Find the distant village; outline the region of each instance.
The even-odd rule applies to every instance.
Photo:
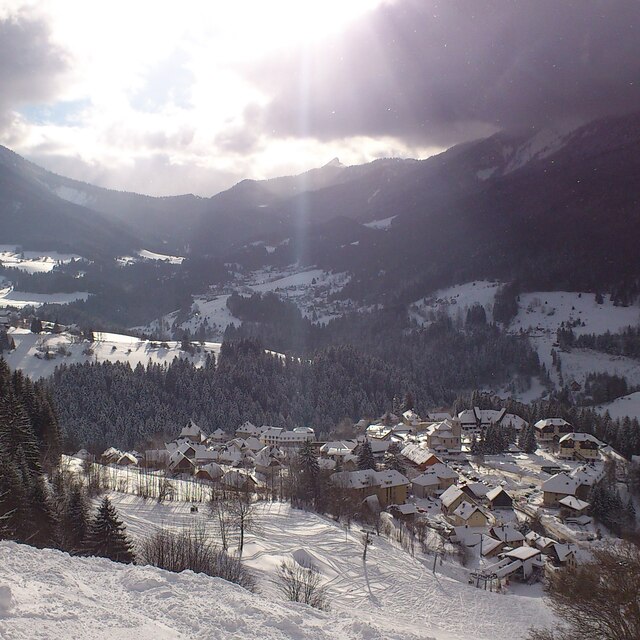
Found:
[[[291,430],[246,422],[237,428],[233,438],[220,429],[208,435],[191,420],[175,439],[160,449],[124,452],[109,447],[96,462],[116,468],[158,474],[171,479],[187,479],[209,486],[260,493],[281,483],[291,461],[303,447],[312,447],[319,469],[328,475],[331,484],[343,490],[351,499],[380,517],[392,518],[402,526],[425,525],[470,556],[469,581],[482,588],[498,588],[512,579],[532,583],[559,567],[578,563],[584,546],[603,536],[592,516],[591,494],[611,466],[615,472],[618,455],[609,447],[590,434],[576,432],[566,420],[551,417],[531,425],[518,416],[505,411],[472,408],[454,416],[442,410],[422,417],[410,409],[399,415],[388,413],[375,422],[362,420],[354,426],[358,435],[350,440],[319,442],[312,428],[300,427]],[[535,436],[534,453],[527,454],[513,443],[503,455],[489,455],[473,451],[475,442],[497,425],[523,435],[527,430]],[[95,458],[83,449],[74,456],[90,462]]]

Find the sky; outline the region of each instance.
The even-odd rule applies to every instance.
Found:
[[[186,193],[210,196],[245,178],[260,179],[301,172],[339,158],[344,164],[357,164],[383,157],[427,157],[455,144],[506,129],[564,128],[599,117],[640,109],[640,0],[268,0],[200,1],[0,0],[0,143],[58,174],[116,189],[159,195]]]

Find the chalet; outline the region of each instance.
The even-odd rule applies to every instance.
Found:
[[[532,531],[526,533],[525,540],[528,546],[534,548],[538,549],[541,553],[548,554],[553,545],[557,542],[551,538],[540,535]]]
[[[537,440],[542,443],[550,443],[558,440],[564,435],[573,431],[572,427],[568,422],[561,418],[548,418],[536,422],[534,426]]]
[[[415,443],[411,443],[402,448],[401,454],[410,465],[421,471],[425,471],[429,467],[437,463],[442,464],[442,460],[436,455],[425,447]]]
[[[379,503],[383,508],[390,504],[402,504],[406,503],[408,489],[410,482],[405,476],[394,470],[376,471],[370,469],[350,472],[346,471],[334,473],[331,477],[331,482],[348,490],[361,500],[373,495],[377,496]]]
[[[502,426],[509,427],[519,431],[528,424],[523,418],[514,414],[507,413],[506,409],[496,410],[482,410],[475,406],[474,408],[460,412],[457,417],[461,428],[462,433],[467,435],[478,434],[485,430],[492,424],[499,424]]]
[[[180,450],[176,450],[170,457],[168,468],[173,474],[193,474],[196,469],[194,460],[184,455]]]
[[[489,531],[489,535],[493,538],[498,540],[513,548],[523,546],[526,537],[518,530],[511,526],[505,525],[500,526],[493,526]]]
[[[74,457],[83,461],[92,461],[94,460],[94,456],[89,452],[87,450],[83,448],[76,452],[73,457]]]
[[[558,505],[560,506],[562,515],[570,517],[574,517],[582,515],[586,515],[591,505],[588,502],[581,500],[574,496],[566,496],[558,501]]]
[[[554,566],[559,567],[577,568],[576,548],[573,544],[568,544],[554,543],[550,548],[547,556]]]
[[[452,485],[440,496],[442,512],[446,515],[453,513],[458,506],[463,502],[468,500],[468,496],[459,488],[453,485]]]
[[[426,438],[427,446],[438,454],[446,456],[452,454],[456,455],[460,453],[460,432],[456,433],[456,428],[452,422],[444,421],[429,426],[426,431]]]
[[[463,501],[458,506],[449,516],[452,522],[456,525],[465,525],[469,527],[484,527],[489,525],[490,521],[489,515],[482,509],[478,506],[467,501]]]
[[[278,448],[274,446],[266,446],[258,452],[255,458],[255,468],[256,472],[267,476],[271,476],[282,468],[282,462],[284,458],[284,453]]]
[[[595,460],[599,458],[599,448],[604,444],[592,434],[571,432],[563,436],[559,440],[559,448],[558,457],[561,459],[584,460]]]
[[[101,462],[105,464],[112,464],[116,463],[123,456],[123,452],[113,447],[110,447],[104,451],[101,456]]]
[[[193,420],[189,420],[186,426],[181,431],[179,435],[176,439],[177,442],[188,442],[194,444],[203,444],[207,439],[207,435],[197,426]]]
[[[257,485],[256,481],[250,474],[237,470],[230,470],[223,475],[222,480],[224,485],[232,489],[243,491],[251,491],[255,489]]]
[[[505,542],[486,534],[482,534],[480,551],[482,556],[486,558],[491,558],[496,556],[506,548]]]
[[[495,487],[487,492],[485,497],[488,505],[491,509],[496,509],[505,508],[510,509],[513,505],[513,498],[505,491],[503,487]]]
[[[579,499],[583,500],[587,499],[593,486],[604,478],[605,474],[605,468],[603,463],[599,462],[591,462],[580,466],[571,471],[569,475],[578,483],[575,495]]]
[[[557,507],[560,500],[567,496],[574,496],[579,484],[575,479],[563,472],[555,475],[543,482],[541,486],[543,493],[543,504],[548,507]]]
[[[258,427],[254,425],[250,422],[246,421],[237,429],[235,433],[237,437],[245,439],[252,436],[259,438],[261,434],[265,431],[271,427],[264,425],[262,427]]]
[[[216,443],[220,444],[225,442],[229,439],[227,433],[222,430],[223,429],[218,428],[211,434],[209,439],[212,443]]]
[[[488,492],[492,488],[480,482],[472,482],[460,485],[460,490],[464,492],[471,501],[479,503],[484,501]]]
[[[420,498],[424,498],[439,491],[444,491],[455,483],[459,477],[458,473],[453,470],[443,463],[437,463],[427,468],[426,472],[412,480],[412,488],[414,496]]]
[[[394,504],[389,506],[388,510],[391,515],[397,519],[405,522],[409,522],[414,520],[418,512],[418,508],[414,504],[406,503],[404,504],[396,505]]]
[[[117,460],[116,464],[123,467],[136,466],[138,465],[138,459],[131,453],[126,452]]]
[[[220,480],[224,474],[224,472],[221,466],[214,462],[210,462],[210,463],[198,468],[195,474],[195,477],[200,480],[204,480],[212,482],[215,482]]]
[[[357,445],[356,440],[348,440],[346,441],[332,441],[324,443],[319,450],[321,457],[331,458],[331,459],[336,460],[352,454]]]

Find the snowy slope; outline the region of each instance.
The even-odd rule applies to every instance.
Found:
[[[347,616],[334,613],[322,613],[305,606],[266,599],[223,580],[186,572],[175,574],[153,568],[116,564],[104,559],[71,557],[59,551],[39,550],[3,541],[0,545],[0,637],[4,640],[66,639],[103,640],[124,637],[142,640],[230,639],[239,640],[334,640],[387,638],[391,640],[426,640],[430,635],[416,625],[396,625],[368,614]]]
[[[11,268],[15,268],[28,273],[48,273],[59,263],[65,264],[75,260],[82,260],[83,258],[76,254],[63,254],[53,251],[44,252],[28,251],[21,251],[20,248],[14,245],[0,245],[0,262],[4,267]]]
[[[45,304],[67,304],[79,300],[85,300],[89,297],[89,293],[85,292],[44,294],[40,293],[24,292],[13,290],[4,293],[0,293],[0,308],[14,307],[18,309],[21,309],[27,306],[39,307]]]
[[[604,414],[607,410],[614,419],[627,417],[640,419],[640,392],[636,392],[616,399],[609,403],[596,407],[596,410]]]
[[[552,616],[542,599],[539,587],[523,587],[506,595],[491,593],[469,586],[466,581],[467,572],[455,562],[447,561],[438,567],[437,576],[432,573],[433,556],[424,556],[417,549],[415,557],[376,536],[367,556],[367,564],[363,565],[361,535],[357,526],[348,532],[330,519],[311,513],[292,509],[285,503],[264,503],[258,506],[258,528],[248,535],[243,557],[256,576],[261,593],[275,600],[280,597],[272,580],[279,561],[303,554],[312,557],[327,585],[331,607],[341,617],[385,621],[385,632],[364,637],[391,638],[394,630],[409,635],[416,630],[442,640],[494,640],[498,638],[524,639],[531,624],[545,625],[552,622]],[[208,518],[204,506],[198,514],[191,514],[189,502],[160,504],[133,496],[111,492],[110,496],[132,535],[137,538],[148,534],[160,523],[178,528],[199,522],[204,524],[217,537],[212,519]]]
[[[444,313],[455,319],[459,318],[464,321],[468,310],[475,305],[482,305],[485,309],[488,321],[491,321],[495,296],[501,285],[501,282],[481,280],[454,286],[439,290],[427,297],[417,301],[410,306],[410,317],[421,325],[428,324],[435,314]]]
[[[192,355],[181,350],[179,342],[167,342],[165,347],[161,347],[159,342],[154,343],[131,336],[94,332],[95,341],[91,343],[65,333],[57,335],[51,334],[43,334],[37,335],[22,329],[11,329],[10,333],[16,345],[16,350],[3,355],[11,369],[21,369],[30,377],[35,379],[52,375],[56,366],[64,363],[71,364],[86,362],[120,361],[129,363],[133,369],[139,363],[145,366],[150,360],[155,363],[170,363],[175,357],[188,359],[198,366],[204,366],[207,353],[219,354],[220,344],[208,342],[203,345],[194,345],[201,350]],[[50,354],[50,360],[44,357],[48,349]]]

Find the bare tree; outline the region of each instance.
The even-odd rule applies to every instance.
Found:
[[[321,577],[318,567],[311,563],[304,566],[295,561],[282,561],[277,570],[277,583],[279,588],[288,600],[306,604],[321,610],[328,610],[329,606],[326,587],[321,584]]]
[[[221,542],[223,550],[227,551],[229,546],[229,530],[231,526],[230,522],[231,518],[229,503],[224,496],[212,489],[209,504],[210,513],[217,523]]]
[[[637,640],[640,635],[640,548],[629,543],[594,551],[592,560],[574,569],[565,568],[550,577],[548,589],[550,607],[564,623],[556,630],[531,630],[529,640],[581,640],[588,638],[603,640]]]
[[[233,491],[229,495],[229,525],[238,532],[239,537],[238,548],[238,554],[241,559],[244,547],[245,533],[255,530],[257,526],[257,521],[255,511],[255,502],[253,494],[248,490]]]

